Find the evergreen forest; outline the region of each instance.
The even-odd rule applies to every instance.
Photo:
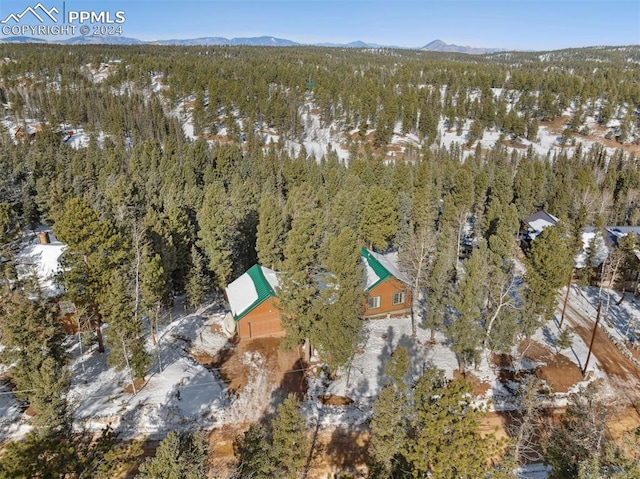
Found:
[[[560,291],[570,277],[583,286],[603,281],[589,264],[596,251],[588,248],[586,266],[576,269],[575,256],[583,250],[582,234],[586,227],[640,226],[640,48],[633,46],[471,55],[392,49],[218,46],[0,45],[0,310],[0,376],[18,401],[35,411],[21,440],[5,443],[0,454],[0,478],[140,477],[145,478],[294,478],[307,476],[316,436],[304,417],[301,398],[285,394],[268,416],[238,432],[229,464],[213,466],[214,447],[196,423],[187,431],[169,431],[152,458],[143,461],[142,438],[120,438],[116,429],[85,430],[74,419],[75,407],[69,396],[72,334],[64,329],[58,301],[72,302],[82,339],[115,370],[129,370],[133,378],[148,379],[158,359],[149,345],[159,342],[159,325],[178,302],[195,311],[207,304],[225,308],[224,288],[256,263],[280,272],[284,348],[311,343],[328,381],[341,375],[364,344],[361,248],[397,255],[399,267],[410,280],[414,301],[412,329],[427,331],[431,342],[443,337],[458,361],[459,378],[447,379],[436,366],[414,371],[409,348],[398,347],[380,367],[383,385],[362,428],[370,440],[365,474],[346,470],[340,477],[403,478],[516,478],[521,464],[547,463],[550,478],[640,477],[640,429],[614,441],[605,428],[612,408],[593,384],[567,395],[563,416],[551,421],[545,414],[543,386],[535,377],[519,382],[513,391],[513,415],[505,438],[479,432],[490,404],[476,401],[468,374],[486,357],[510,354],[539,329],[553,323]],[[25,239],[46,227],[64,244],[56,300],[19,263]],[[638,243],[630,237],[608,264],[611,287],[623,288],[638,270]],[[521,220],[542,209],[560,219],[523,250],[520,242]],[[82,131],[82,142],[67,141]]]

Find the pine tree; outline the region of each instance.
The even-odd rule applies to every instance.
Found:
[[[444,379],[442,372],[428,370],[417,382],[414,393],[415,413],[410,416],[410,427],[412,432],[403,452],[415,475],[429,475],[445,479],[463,477],[471,478],[484,476],[488,470],[487,459],[491,442],[481,437],[478,428],[483,412],[472,405],[471,384],[465,380],[459,379],[449,382]]]
[[[483,438],[478,431],[479,421],[485,411],[472,406],[471,384],[463,379],[449,381],[445,379],[442,370],[429,369],[406,391],[398,390],[392,383],[384,387],[373,406],[374,414],[372,420],[372,455],[379,477],[411,477],[470,478],[482,477],[489,472],[488,457],[497,445],[493,437]]]
[[[275,195],[269,192],[265,192],[262,197],[259,210],[259,220],[257,230],[257,240],[256,247],[259,263],[264,266],[273,269],[279,269],[283,259],[283,246],[286,235],[285,228],[285,223],[282,210],[282,206]]]
[[[300,404],[295,395],[290,394],[277,409],[275,416],[267,426],[253,423],[243,436],[237,438],[234,444],[234,449],[239,463],[240,477],[250,477],[256,479],[268,479],[273,477],[294,478],[298,476],[307,458],[310,445],[306,430],[305,421],[300,411]]]
[[[204,191],[203,205],[198,213],[198,222],[200,229],[198,233],[200,244],[209,261],[209,268],[214,274],[214,282],[217,289],[221,291],[230,281],[233,270],[233,260],[235,240],[237,235],[236,222],[233,214],[231,202],[221,181],[207,185]]]
[[[398,465],[402,449],[407,442],[407,437],[409,433],[409,416],[413,413],[410,395],[411,391],[409,385],[408,376],[410,364],[408,349],[399,346],[392,354],[391,358],[384,365],[383,371],[388,381],[381,390],[373,406],[371,425],[371,455],[372,463],[371,468],[373,477],[391,477],[393,470]]]
[[[232,211],[235,223],[235,236],[233,239],[233,255],[234,277],[239,276],[256,263],[258,258],[256,253],[257,237],[257,229],[259,222],[258,211],[259,207],[258,196],[258,185],[252,181],[236,176],[233,180],[229,188]]]
[[[290,478],[295,478],[302,469],[308,454],[309,440],[307,436],[305,420],[300,410],[300,401],[291,393],[277,409],[276,416],[271,424],[271,443],[269,452],[274,469],[275,477]]]
[[[495,230],[488,238],[488,247],[491,261],[496,267],[500,268],[504,271],[508,271],[511,267],[515,254],[516,245],[515,236],[518,230],[519,224],[515,205],[511,204],[504,208],[502,214],[497,218]]]
[[[486,253],[486,249],[483,247],[474,251],[470,259],[465,262],[465,273],[460,281],[453,300],[453,305],[457,311],[446,331],[452,340],[451,349],[457,354],[461,371],[464,375],[467,365],[479,362],[480,347],[482,343],[482,337],[481,322],[483,318],[483,311],[486,300],[486,287],[488,271]]]
[[[4,202],[0,204],[0,257],[3,259],[0,262],[0,277],[7,278],[15,277],[14,265],[17,252],[17,246],[16,241],[20,230],[18,221],[18,217],[14,209],[9,203]]]
[[[150,326],[150,332],[153,344],[157,344],[156,333],[157,326],[159,319],[160,313],[168,295],[166,276],[162,264],[161,256],[158,254],[153,255],[147,246],[143,251],[143,255],[140,270],[140,279],[141,305],[148,315]]]
[[[447,297],[449,292],[450,283],[452,279],[455,262],[453,246],[454,242],[452,229],[447,225],[443,225],[437,235],[435,249],[431,262],[428,286],[426,314],[423,319],[423,325],[431,330],[431,342],[434,343],[436,332],[444,323],[446,308],[448,301]]]
[[[0,465],[0,479],[30,479],[38,477],[47,478],[54,478],[67,477],[66,473],[73,473],[73,465],[77,462],[74,453],[74,445],[67,437],[56,434],[40,434],[36,431],[30,431],[22,441],[10,441],[5,447]]]
[[[640,260],[637,254],[639,247],[635,234],[630,233],[619,239],[619,247],[622,257],[620,271],[621,277],[622,279],[623,291],[625,290],[626,282],[630,280],[635,280],[635,287],[637,287],[638,273],[636,272],[640,270]],[[633,277],[634,273],[637,274],[635,278]],[[637,291],[633,291],[635,296],[636,292]]]
[[[327,288],[322,292],[320,299],[323,311],[318,326],[318,330],[314,337],[317,348],[323,361],[328,365],[331,371],[335,371],[338,367],[346,365],[355,353],[362,340],[360,314],[362,309],[363,291],[363,267],[356,235],[351,229],[345,228],[334,238],[329,242],[327,258],[325,262],[327,273],[324,279]]]
[[[150,362],[149,357],[144,348],[144,343],[141,339],[142,335],[142,326],[140,321],[134,321],[132,299],[127,295],[125,286],[121,274],[115,270],[103,294],[101,301],[105,321],[109,324],[107,335],[107,344],[110,348],[107,360],[110,365],[119,369],[129,368],[134,377],[144,378]]]
[[[187,300],[191,306],[196,307],[202,305],[209,295],[211,291],[210,279],[206,273],[204,263],[204,258],[195,245],[191,249],[191,262],[192,266],[189,272],[186,285]]]
[[[389,191],[380,187],[371,187],[363,209],[359,227],[361,236],[366,241],[370,248],[377,248],[383,251],[385,250],[397,232],[398,226],[398,199]]]
[[[22,399],[26,399],[37,413],[31,421],[38,429],[38,434],[66,431],[70,424],[70,413],[66,397],[70,382],[70,378],[67,368],[68,358],[63,346],[64,332],[51,307],[40,300],[34,300],[27,291],[16,289],[5,296],[0,304],[0,326],[4,348],[0,353],[0,362],[10,365],[9,376],[16,386],[17,396]]]
[[[372,409],[371,432],[371,455],[376,465],[381,466],[387,477],[391,477],[394,462],[406,441],[406,437],[408,430],[406,409],[407,405],[403,392],[396,389],[393,385],[389,384],[384,386],[377,397]]]
[[[166,209],[165,229],[170,239],[170,244],[175,260],[174,268],[168,269],[163,265],[168,283],[177,295],[184,291],[187,274],[190,264],[190,255],[191,247],[195,241],[195,226],[192,217],[186,207],[177,205],[179,204],[170,201]],[[162,250],[155,249],[156,253],[163,254]],[[188,192],[183,193],[186,197]]]
[[[62,282],[65,289],[65,294],[79,306],[83,305],[89,309],[98,340],[99,351],[104,352],[99,320],[102,306],[99,302],[107,296],[103,294],[114,272],[120,266],[125,265],[127,254],[127,243],[110,220],[101,220],[96,212],[83,200],[75,198],[68,201],[57,216],[54,230],[55,236],[67,245],[62,257]]]
[[[209,445],[204,433],[189,433],[180,435],[172,430],[161,442],[156,451],[156,455],[152,458],[147,459],[140,467],[135,479],[199,479],[207,477],[208,468],[207,461]]]
[[[322,309],[318,303],[320,291],[316,275],[318,270],[317,252],[318,234],[317,229],[319,220],[316,212],[303,211],[293,218],[291,229],[288,234],[284,250],[285,257],[282,268],[283,272],[278,297],[280,301],[282,324],[286,332],[286,336],[284,341],[287,346],[294,346],[299,344],[315,335]]]
[[[272,472],[272,466],[267,445],[268,443],[268,431],[264,425],[253,423],[249,428],[242,436],[238,436],[234,442],[234,452],[238,461],[238,469],[242,477],[268,478]]]
[[[564,233],[564,229],[558,224],[556,227],[546,227],[540,235],[536,237],[527,253],[526,260],[527,269],[525,279],[528,286],[528,296],[535,311],[542,315],[545,319],[550,319],[553,315],[556,304],[556,296],[559,289],[565,284],[574,263],[574,259],[568,244],[569,239]]]
[[[361,216],[364,205],[364,194],[365,190],[360,178],[350,173],[346,173],[343,186],[334,197],[330,198],[329,214],[326,219],[326,228],[333,236],[346,227],[358,232]]]

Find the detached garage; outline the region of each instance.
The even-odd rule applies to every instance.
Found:
[[[256,264],[225,288],[225,296],[230,308],[230,312],[225,320],[225,327],[229,333],[237,332],[239,338],[244,339],[265,336],[278,336],[284,334],[281,324],[276,293],[279,283],[276,272],[268,268]]]

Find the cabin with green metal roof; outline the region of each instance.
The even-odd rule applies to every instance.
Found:
[[[240,339],[280,335],[284,334],[281,323],[276,291],[279,286],[277,273],[270,269],[256,264],[225,288],[225,297],[229,306],[230,312],[225,319],[225,329],[230,333],[237,333]]]
[[[363,317],[370,319],[400,315],[410,314],[412,309],[412,296],[411,284],[408,278],[385,256],[362,247],[361,257],[364,264],[365,276],[364,284],[366,295],[366,301],[363,307]]]
[[[279,287],[278,273],[268,268],[256,264],[225,288],[225,297],[230,310],[224,322],[225,330],[231,334],[237,333],[240,339],[284,335],[281,321],[277,291]],[[387,257],[362,247],[361,256],[364,266],[363,288],[366,294],[366,300],[363,305],[363,317],[368,319],[407,314],[411,313],[412,301],[410,282]]]

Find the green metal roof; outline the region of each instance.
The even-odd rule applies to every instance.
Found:
[[[367,287],[367,291],[371,290],[380,283],[389,277],[394,275],[387,269],[373,256],[369,250],[364,247],[361,250],[361,257],[365,259],[370,267],[378,278],[377,280]]]
[[[245,272],[252,280],[258,296],[256,300],[247,308],[235,318],[236,322],[240,320],[265,300],[270,297],[275,297],[276,295],[274,290],[266,279],[259,264],[256,264]]]

